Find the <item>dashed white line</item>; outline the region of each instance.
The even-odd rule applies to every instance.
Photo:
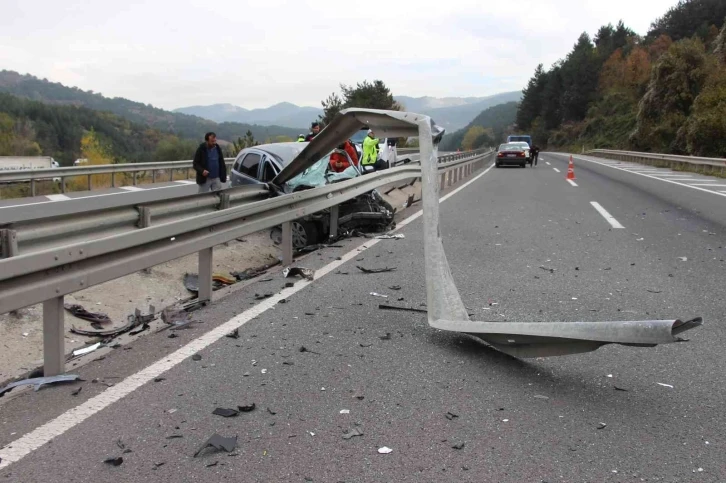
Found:
[[[119,400],[123,398],[161,374],[173,368],[196,353],[208,347],[225,336],[268,310],[273,308],[282,300],[288,298],[314,282],[303,280],[297,282],[293,287],[284,289],[279,293],[240,314],[175,351],[88,400],[82,404],[71,409],[9,444],[0,450],[0,470],[21,460],[32,452]],[[337,260],[328,264],[315,272],[315,281],[319,279],[378,243],[381,239],[371,239],[364,246],[355,248]],[[483,172],[440,199],[440,203],[450,198],[489,172],[494,167],[494,163]],[[396,225],[395,232],[423,215],[423,211],[419,211]]]
[[[550,166],[551,166],[550,162],[546,162],[547,165]]]
[[[53,194],[51,195],[46,195],[46,199],[47,198],[51,201],[60,201],[72,199],[64,194]]]
[[[565,180],[573,186],[576,187],[578,186],[574,181],[570,179],[567,179]]]
[[[553,170],[559,173],[560,173],[560,170],[556,168],[553,168]]]
[[[613,228],[620,229],[624,229],[624,226],[622,225],[608,212],[598,203],[592,200],[591,204],[610,224]]]
[[[144,189],[137,186],[124,186],[119,188],[125,190],[130,191],[141,191]]]

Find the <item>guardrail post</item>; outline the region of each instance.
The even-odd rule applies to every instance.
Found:
[[[89,175],[87,175],[87,187],[88,191],[91,191],[92,189],[92,177],[89,173]]]
[[[8,229],[2,229],[0,232],[0,259],[13,257],[18,255],[18,248],[16,231]]]
[[[43,339],[44,343],[43,350],[44,358],[43,375],[47,377],[59,375],[65,373],[64,334],[64,296],[59,296],[43,302]]]
[[[152,170],[152,184],[155,183],[156,175],[156,170],[152,169],[151,172]]]
[[[112,172],[111,175],[111,187],[114,188],[115,188],[115,172]]]
[[[198,276],[198,301],[212,301],[213,275],[213,248],[211,247],[199,251]]]
[[[168,171],[170,171],[170,177],[169,181],[172,182],[173,180],[174,173],[174,169],[172,168]]]
[[[334,205],[336,206],[331,207],[330,214],[330,221],[329,238],[332,239],[337,237],[338,231],[339,209],[339,205]]]
[[[290,266],[293,262],[293,251],[292,228],[292,222],[283,222],[282,225],[282,241],[281,245],[282,251],[282,262],[283,266]]]
[[[64,193],[66,192],[66,179],[65,177],[61,177],[61,192]]]
[[[36,181],[35,179],[32,179],[30,180],[31,196],[36,196]]]
[[[133,186],[136,186],[137,184],[137,171],[133,171]]]
[[[227,193],[221,193],[220,195],[220,199],[219,210],[224,210],[230,208],[231,204],[230,195]]]
[[[439,192],[442,192],[446,187],[446,173],[444,173],[439,176],[440,177],[440,181]]]

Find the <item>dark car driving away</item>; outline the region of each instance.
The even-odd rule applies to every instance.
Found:
[[[495,164],[497,168],[506,164],[518,165],[523,168],[525,168],[528,161],[527,152],[528,151],[521,143],[507,143],[499,146]]]

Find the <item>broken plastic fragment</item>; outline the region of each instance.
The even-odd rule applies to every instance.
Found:
[[[340,414],[349,414],[350,412],[350,410],[348,409],[342,409],[340,412]]]
[[[239,334],[239,328],[236,328],[230,333],[226,335],[226,337],[235,339],[239,339],[240,335]]]
[[[389,268],[387,267],[380,269],[369,269],[359,266],[356,267],[364,273],[368,274],[372,274],[381,273],[396,271],[396,267]]]
[[[452,448],[455,449],[460,450],[464,448],[465,447],[465,443],[463,442],[462,442],[452,445]]]
[[[99,324],[106,324],[111,323],[111,320],[107,314],[101,313],[95,313],[87,311],[83,306],[76,304],[67,304],[63,307],[73,315],[78,318]]]
[[[399,307],[383,304],[379,304],[379,309],[386,310],[391,310],[406,311],[424,313],[428,313],[428,311],[424,309],[413,308],[409,307]]]
[[[238,410],[241,412],[249,412],[253,411],[256,407],[256,405],[255,403],[249,404],[251,405],[238,406]]]
[[[288,267],[283,270],[282,273],[285,278],[293,277],[296,276],[300,276],[310,281],[314,280],[314,272],[312,269],[300,267]]]
[[[105,463],[116,467],[121,465],[123,462],[123,458],[121,457],[117,457],[115,458],[109,458],[103,461]]]
[[[376,239],[404,239],[406,235],[402,234],[398,234],[394,235],[384,234],[386,235],[381,235],[373,237]]]
[[[0,388],[0,398],[6,393],[17,387],[28,385],[34,385],[34,391],[38,391],[43,385],[59,383],[72,382],[80,379],[80,376],[76,375],[57,375],[59,376],[45,377],[31,378],[14,382],[9,384],[4,387]]]
[[[353,428],[342,436],[344,440],[348,440],[354,437],[358,436],[362,436],[365,434],[356,428]]]
[[[458,415],[451,412],[447,412],[445,416],[448,420],[453,420],[459,417]]]
[[[390,448],[384,446],[378,449],[378,453],[383,454],[390,454],[393,450]]]
[[[674,386],[669,384],[661,383],[656,383],[661,386],[670,388],[674,388]]]
[[[237,443],[237,436],[227,438],[215,433],[215,434],[206,441],[199,449],[194,455],[194,457],[198,457],[203,451],[209,447],[212,447],[217,450],[221,451],[225,451],[230,454],[236,447]]]
[[[386,295],[380,294],[375,292],[371,292],[370,295],[383,298],[388,298],[388,296]]]
[[[233,409],[223,408],[219,408],[219,407],[214,410],[212,414],[224,417],[226,418],[231,417],[237,416],[239,413],[239,411]]]
[[[81,356],[87,354],[96,350],[101,347],[101,343],[99,341],[98,343],[79,349],[73,351],[72,354],[74,357],[77,356]]]

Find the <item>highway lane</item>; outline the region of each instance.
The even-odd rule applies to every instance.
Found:
[[[314,254],[303,263],[317,269],[332,263],[331,272],[299,291],[256,303],[254,293],[278,292],[284,279],[256,283],[194,315],[205,323],[171,341],[164,334],[148,337],[79,371],[89,381],[96,377],[124,377],[158,359],[175,360],[173,350],[238,315],[241,339],[219,338],[200,351],[201,362],[185,357],[163,373],[164,381],[147,383],[99,411],[89,408],[88,418],[0,473],[10,481],[76,480],[113,481],[165,481],[233,479],[237,481],[723,481],[726,425],[721,409],[724,398],[723,318],[724,226],[717,211],[724,206],[706,204],[698,213],[685,205],[710,194],[653,180],[667,188],[634,186],[633,175],[602,166],[576,165],[577,187],[565,182],[565,158],[546,153],[537,169],[494,168],[443,204],[441,227],[451,268],[465,302],[477,320],[620,320],[704,316],[707,325],[688,333],[689,342],[645,349],[611,346],[585,355],[520,361],[497,353],[464,336],[430,330],[422,313],[379,311],[380,301],[419,307],[426,300],[420,218],[401,228],[406,239],[362,243],[369,249],[345,247]],[[112,389],[88,381],[79,397],[70,396],[71,388],[52,388],[18,397],[2,406],[0,445],[7,445],[65,408]],[[195,459],[190,456],[214,432],[240,436],[235,456],[217,454]],[[215,406],[232,407],[256,402],[257,410],[228,420],[211,414]],[[130,450],[120,468],[103,465],[103,459],[123,454],[116,442],[120,439]],[[363,275],[354,267],[396,267],[396,271],[379,275]],[[365,434],[344,441],[343,433],[355,427]],[[391,447],[392,454],[377,454],[381,446]]]

